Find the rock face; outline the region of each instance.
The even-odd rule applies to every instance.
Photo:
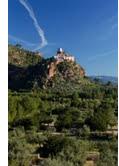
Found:
[[[48,78],[50,79],[56,74],[56,70],[57,64],[56,62],[51,62],[48,66]]]
[[[62,61],[56,60],[52,62],[49,63],[47,68],[48,70],[47,75],[48,73],[48,78],[50,79],[54,77],[55,75],[59,73],[61,75],[65,78],[69,78],[73,77],[72,78],[76,76],[80,77],[84,77],[85,75],[85,71],[81,66],[76,64],[76,63],[69,61],[66,60]]]

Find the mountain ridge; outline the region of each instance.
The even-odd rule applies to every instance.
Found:
[[[91,78],[93,80],[98,79],[100,82],[105,83],[112,82],[110,83],[118,84],[118,77],[114,76],[111,76],[102,75],[98,76],[89,76],[89,78]]]

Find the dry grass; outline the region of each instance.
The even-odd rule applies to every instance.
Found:
[[[87,160],[84,165],[85,166],[95,166],[94,161],[92,160]]]

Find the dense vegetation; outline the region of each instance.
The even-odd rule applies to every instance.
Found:
[[[96,166],[117,166],[117,133],[113,132],[113,127],[117,125],[117,116],[118,112],[117,103],[117,86],[110,83],[102,84],[97,82],[91,81],[87,78],[80,78],[80,82],[78,82],[66,79],[61,79],[61,77],[56,76],[52,81],[54,85],[44,89],[38,85],[30,89],[25,90],[17,88],[17,90],[9,89],[9,166],[26,166],[30,165],[49,166],[83,166],[89,158],[94,159]],[[61,64],[59,67],[61,71],[65,69],[66,71],[68,64]],[[88,156],[93,151],[93,157]],[[36,157],[39,153],[40,157]]]
[[[8,60],[9,64],[14,65],[16,65],[20,67],[25,67],[27,66],[36,64],[41,61],[42,57],[40,56],[42,55],[37,52],[32,52],[24,49],[24,47],[23,49],[21,45],[17,44],[15,46],[10,44],[9,45],[8,47],[9,51],[9,55],[8,53],[9,58]]]

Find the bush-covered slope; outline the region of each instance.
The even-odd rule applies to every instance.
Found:
[[[42,58],[40,54],[36,52],[32,52],[24,49],[19,45],[13,46],[15,45],[9,45],[8,48],[8,60],[9,64],[16,65],[16,66],[25,67],[31,65],[37,64],[40,60],[41,61]]]

